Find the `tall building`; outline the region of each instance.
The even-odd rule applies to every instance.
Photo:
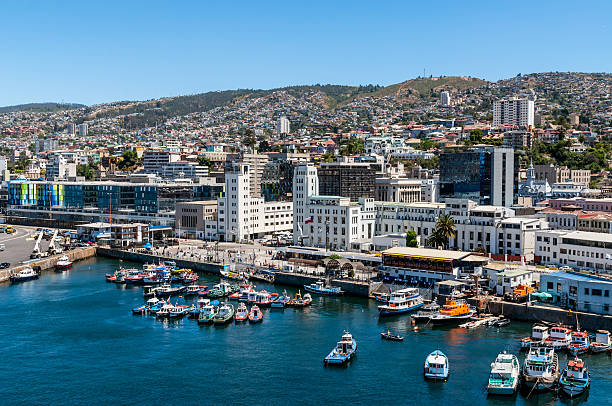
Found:
[[[66,131],[67,135],[72,136],[74,136],[76,131],[76,125],[73,123],[69,123],[66,127]]]
[[[293,229],[294,241],[297,245],[298,239],[302,234],[305,218],[308,217],[307,210],[308,199],[312,196],[319,194],[319,179],[317,173],[317,169],[312,163],[301,163],[294,169],[293,192]]]
[[[277,133],[280,134],[286,134],[290,133],[290,122],[287,118],[286,116],[281,116],[279,119],[277,126]]]
[[[355,162],[350,158],[344,157],[342,161],[322,164],[318,172],[320,187],[320,195],[349,197],[351,201],[356,202],[361,198],[375,198],[375,189],[376,171],[370,163],[361,163]]]
[[[440,94],[440,101],[442,106],[446,107],[451,105],[451,97],[449,92],[447,91],[442,91]]]
[[[59,143],[57,139],[50,138],[44,139],[40,139],[36,138],[35,143],[35,152],[37,155],[44,152],[52,151],[59,148]]]
[[[46,167],[46,179],[50,180],[61,179],[66,179],[72,177],[76,177],[76,164],[67,162],[66,158],[61,155],[56,155],[50,163]]]
[[[495,101],[493,105],[493,126],[508,125],[521,127],[534,126],[534,101],[527,98],[522,98],[514,97],[512,98]]]
[[[161,175],[164,171],[164,167],[165,167],[172,163],[178,162],[180,158],[179,154],[164,150],[149,150],[144,152],[143,157],[144,173]]]
[[[588,187],[591,179],[591,170],[571,170],[566,166],[557,166],[551,164],[551,165],[534,165],[535,173],[535,180],[540,181],[546,180],[550,184],[571,182]]]
[[[252,197],[261,197],[261,188],[264,169],[269,160],[269,156],[262,154],[248,154],[244,153],[242,161],[248,165],[249,171],[250,192]]]
[[[2,156],[0,156],[0,172],[8,169],[8,161],[6,157]]]
[[[87,136],[88,132],[88,125],[87,123],[83,123],[78,125],[78,135],[81,136]]]
[[[448,152],[440,154],[440,199],[453,198],[465,198],[473,200],[482,205],[511,206],[514,201],[515,188],[517,181],[515,171],[515,159],[514,150],[509,148],[477,147],[467,151],[457,152]]]

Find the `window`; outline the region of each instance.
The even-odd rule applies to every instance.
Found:
[[[604,293],[604,297],[609,297],[609,290],[605,290]]]
[[[591,291],[591,295],[596,296],[602,296],[602,290],[600,289],[592,289]]]
[[[577,295],[577,290],[578,290],[576,286],[570,286],[569,289],[569,294],[572,295]]]
[[[584,293],[585,295],[589,295],[589,288],[584,288]]]
[[[547,282],[547,290],[553,290],[553,282],[549,282],[551,281]]]

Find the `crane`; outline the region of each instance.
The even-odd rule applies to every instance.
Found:
[[[40,258],[48,255],[48,254],[41,251],[40,248],[40,244],[44,234],[44,230],[41,230],[39,236],[38,236],[34,247],[32,252],[30,256],[31,259]]]
[[[55,255],[60,253],[63,251],[61,247],[57,246],[56,245],[56,239],[58,234],[58,230],[56,229],[51,239],[48,249],[48,253],[52,255]]]

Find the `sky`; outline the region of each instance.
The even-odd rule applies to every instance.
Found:
[[[5,0],[0,10],[0,106],[36,102],[69,102],[91,104],[122,100],[143,100],[161,97],[240,88],[270,89],[289,85],[325,83],[350,85],[369,84],[389,85],[422,75],[463,75],[495,80],[533,72],[556,71],[612,72],[612,1],[522,1],[410,1],[332,1],[187,1],[124,0],[120,1],[55,1]]]

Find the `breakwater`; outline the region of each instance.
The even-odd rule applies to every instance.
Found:
[[[25,264],[16,266],[9,269],[0,270],[0,282],[4,282],[8,280],[11,272],[18,272],[24,268],[29,267],[43,271],[54,268],[56,263],[61,256],[65,255],[73,262],[93,257],[96,255],[96,247],[84,247],[69,251],[53,256],[32,261]]]

